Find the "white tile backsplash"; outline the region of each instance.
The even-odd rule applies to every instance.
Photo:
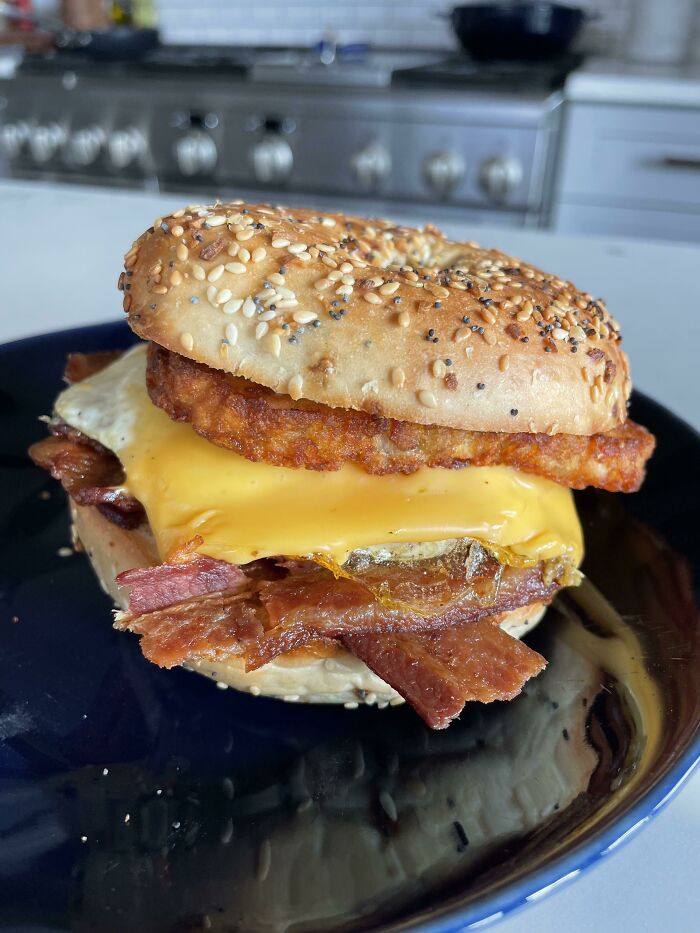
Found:
[[[404,48],[455,48],[455,41],[449,24],[443,16],[451,8],[448,0],[295,0],[198,0],[157,0],[162,41],[173,43],[262,45],[282,46],[314,44],[325,31],[331,31],[342,43],[360,41],[384,46]],[[633,0],[578,0],[577,4],[598,14],[599,18],[592,28],[596,40],[613,45],[627,26]]]

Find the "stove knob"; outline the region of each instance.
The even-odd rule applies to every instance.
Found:
[[[216,144],[210,136],[200,131],[193,131],[177,140],[174,147],[175,157],[181,174],[188,177],[199,175],[205,175],[211,173],[215,167],[218,159],[218,153]]]
[[[291,173],[293,165],[293,151],[289,143],[278,135],[268,135],[252,147],[250,154],[253,170],[256,180],[262,183],[279,183],[287,180]]]
[[[133,126],[110,132],[107,141],[107,149],[111,166],[119,171],[125,169],[145,156],[147,146],[145,137],[140,130]]]
[[[378,189],[388,177],[391,171],[391,157],[387,149],[380,142],[373,142],[352,156],[350,164],[353,172],[361,187],[366,190]]]
[[[428,185],[434,193],[440,197],[445,198],[452,194],[464,177],[466,166],[463,157],[458,153],[451,151],[439,151],[428,156],[424,163],[424,175]]]
[[[29,127],[25,122],[21,121],[16,123],[8,123],[0,126],[0,147],[8,159],[13,159],[19,156],[28,138],[29,132]]]
[[[523,173],[521,164],[515,158],[508,156],[493,156],[483,161],[480,166],[479,173],[479,184],[482,189],[494,203],[503,203],[513,191],[521,182]]]
[[[46,125],[36,125],[29,130],[28,140],[30,152],[34,161],[41,164],[48,162],[55,157],[61,147],[66,143],[66,132],[64,128],[54,123]]]
[[[95,162],[106,143],[106,133],[99,125],[93,125],[74,132],[70,136],[66,148],[66,156],[69,163],[79,167],[86,167]]]

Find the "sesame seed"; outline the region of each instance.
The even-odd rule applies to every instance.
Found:
[[[254,316],[256,312],[256,306],[251,296],[248,296],[244,301],[242,307],[242,313],[246,318],[250,318]]]
[[[232,293],[230,289],[222,289],[217,293],[216,300],[217,305],[222,305],[228,302],[232,297]]]
[[[266,257],[267,253],[266,249],[263,247],[258,247],[253,250],[251,256],[253,263],[257,263],[261,261]]]
[[[243,274],[247,271],[245,263],[240,262],[231,262],[233,263],[228,263],[224,266],[218,266],[213,270],[210,273],[208,277],[210,281],[215,281],[211,276],[220,268],[223,272],[224,267],[229,273],[236,274]]]
[[[290,246],[290,240],[283,238],[276,238],[272,240],[272,247],[276,249],[281,249],[286,248]]]
[[[307,251],[307,244],[303,243],[296,243],[289,245],[288,250],[290,254],[296,254]]]
[[[276,318],[277,314],[277,309],[274,306],[260,314],[258,320],[263,322],[272,320]]]
[[[170,278],[170,282],[171,286],[178,286],[182,283],[183,279],[182,275],[178,270],[174,270],[171,274]]]
[[[160,295],[164,295],[168,293],[168,288],[163,285],[158,285],[152,288],[153,293]],[[125,296],[124,301],[126,305],[127,299],[130,304],[130,296]]]
[[[224,304],[222,309],[224,313],[229,314],[234,314],[240,309],[243,304],[243,299],[237,298],[232,298]]]
[[[319,291],[323,291],[330,287],[332,283],[330,279],[326,278],[322,278],[317,280],[314,284],[314,288]]]
[[[426,407],[433,408],[437,408],[437,400],[433,392],[426,390],[420,390],[417,394],[418,399],[421,404]]]
[[[566,329],[559,327],[553,329],[551,334],[554,339],[559,340],[564,340],[568,337]]]
[[[503,354],[499,359],[499,371],[503,372],[507,371],[509,367],[509,358],[508,354]]]
[[[274,284],[283,286],[285,283],[285,276],[278,272],[274,272],[269,275],[268,280]]]
[[[391,371],[390,376],[392,385],[398,388],[402,388],[405,383],[406,376],[404,370],[400,367],[394,367]]]
[[[173,236],[177,238],[177,237],[181,237],[184,233],[184,228],[179,224],[172,227],[170,231]]]
[[[259,340],[266,335],[269,329],[269,324],[265,321],[261,321],[256,325],[255,332],[255,339]]]
[[[192,334],[188,332],[185,332],[180,335],[180,342],[182,346],[187,352],[192,352],[194,345],[194,339]]]
[[[254,236],[255,232],[252,228],[246,228],[236,233],[236,240],[240,242],[246,241]]]
[[[281,354],[282,342],[278,333],[273,333],[269,336],[267,344],[270,351],[275,358],[279,358]]]
[[[366,302],[374,305],[378,305],[382,303],[380,297],[376,293],[372,292],[364,293],[363,297]]]
[[[471,337],[472,331],[469,327],[461,327],[456,330],[453,335],[453,340],[457,342],[463,342]]]
[[[178,260],[183,261],[187,260],[189,255],[189,251],[185,244],[179,243],[176,249],[176,255]]]
[[[403,310],[398,313],[397,318],[397,322],[400,326],[405,328],[410,325],[410,314],[405,310]]]
[[[209,285],[207,289],[206,295],[209,302],[214,308],[218,308],[218,305],[216,299],[218,293],[216,287],[213,285]]]
[[[238,338],[238,328],[232,321],[226,325],[225,331],[224,331],[226,339],[230,345],[236,345]]]
[[[445,376],[447,367],[445,363],[442,359],[438,359],[433,362],[431,367],[433,376],[437,378],[442,378]]]
[[[208,218],[207,221],[207,225],[210,227],[217,227],[223,225],[226,221],[226,217],[223,215],[215,215]]]
[[[192,268],[192,272],[196,280],[200,281],[204,281],[206,277],[206,273],[204,269],[201,265],[197,264],[193,264]]]
[[[223,264],[218,264],[211,269],[207,276],[207,280],[212,283],[215,282],[223,275],[225,267]]]
[[[299,374],[295,374],[289,380],[287,388],[288,393],[295,401],[301,397],[303,386],[303,377]]]
[[[316,320],[318,316],[315,312],[308,310],[296,311],[292,316],[295,322],[304,325]]]

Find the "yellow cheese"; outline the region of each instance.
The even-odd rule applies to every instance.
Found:
[[[144,504],[162,559],[197,536],[203,539],[198,551],[213,557],[241,564],[262,557],[277,555],[321,555],[342,564],[351,550],[373,546],[471,537],[507,550],[529,562],[566,555],[578,565],[582,554],[582,535],[571,491],[548,480],[503,466],[465,468],[460,470],[422,469],[411,475],[374,476],[349,463],[338,471],[317,472],[250,462],[199,437],[189,425],[173,422],[147,398],[141,363],[119,380],[96,377],[69,389],[56,407],[71,422],[115,450],[125,467],[128,489]],[[119,424],[95,410],[109,402],[121,411]],[[90,411],[94,425],[79,424]]]
[[[128,487],[145,506],[162,557],[198,535],[203,539],[200,552],[237,564],[272,555],[324,554],[341,564],[353,549],[394,542],[418,542],[469,537],[491,542],[534,561],[568,553],[578,562],[581,552],[580,527],[570,491],[547,480],[519,473],[508,467],[478,467],[459,470],[423,469],[410,476],[374,476],[349,463],[339,471],[319,472],[254,463],[202,439],[188,425],[175,423],[145,398],[139,417],[138,438],[129,449],[119,452],[126,469]]]

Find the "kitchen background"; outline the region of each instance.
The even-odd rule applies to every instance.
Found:
[[[694,0],[581,0],[576,4],[529,3],[532,33],[508,34],[517,2],[487,4],[502,11],[494,45],[475,18],[478,4],[460,27],[446,0],[256,0],[156,0],[104,3],[100,0],[0,0],[0,159],[0,177],[169,191],[201,191],[203,198],[239,194],[432,221],[448,227],[468,223],[697,242],[700,238],[700,4]],[[579,10],[567,44],[555,18]]]

